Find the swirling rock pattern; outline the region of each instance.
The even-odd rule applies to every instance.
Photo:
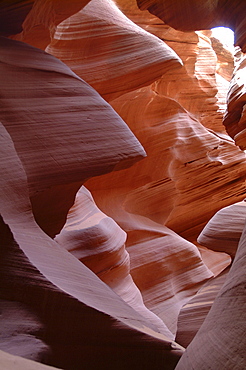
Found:
[[[227,110],[224,119],[224,124],[230,136],[234,138],[237,145],[241,147],[241,149],[246,149],[246,86],[246,72],[246,57],[240,53],[239,50],[237,64],[231,81],[228,93],[228,99]]]
[[[37,0],[21,1],[19,0],[20,5],[15,3],[12,7],[11,11],[15,14],[17,13],[21,20],[24,21],[21,26],[22,30],[19,30],[19,34],[16,29],[9,31],[13,38],[22,41],[39,48],[44,49],[50,42],[51,38],[55,31],[58,24],[65,19],[81,10],[90,0],[75,0],[67,2],[67,0]],[[26,9],[29,4],[28,10],[30,10],[25,18],[20,17],[20,12],[18,5],[26,10]],[[9,14],[9,9],[7,7],[8,12]],[[9,3],[9,0],[5,1]]]
[[[141,293],[135,284],[130,274],[130,258],[125,246],[126,238],[126,234],[116,223],[113,219],[102,213],[95,203],[89,191],[83,186],[76,195],[75,203],[68,213],[68,218],[66,224],[59,235],[54,239],[88,267],[118,295],[133,308],[157,327],[159,331],[170,338],[174,337],[162,321],[144,306]]]
[[[204,321],[214,301],[225,281],[228,273],[228,268],[218,276],[213,279],[209,280],[198,292],[188,303],[183,306],[180,312],[178,319],[177,327],[176,340],[186,348],[187,348],[194,338]]]
[[[164,22],[178,30],[186,31],[206,29],[219,26],[224,26],[233,29],[235,33],[235,44],[241,47],[242,51],[245,52],[246,50],[245,21],[246,3],[241,1],[228,1],[224,0],[219,2],[215,0],[200,1],[193,0],[187,1],[177,0],[174,2],[170,0],[163,1],[161,0],[137,0],[139,7],[144,10],[148,9],[152,13],[164,21]],[[240,125],[242,126],[237,141],[238,145],[244,148],[245,146],[244,117]],[[238,114],[235,122],[232,123],[227,131],[233,138],[235,134],[234,131],[238,129]],[[241,116],[242,107],[239,102],[237,109]],[[226,120],[225,125],[227,129],[228,123]],[[234,80],[234,84],[238,84]]]
[[[241,238],[236,256],[234,251],[242,229],[242,218],[225,232],[233,237],[234,247],[217,243],[211,225],[226,223],[228,208],[216,214],[200,235],[198,244],[195,238],[216,211],[245,198],[245,155],[225,133],[221,120],[225,107],[225,94],[234,64],[233,55],[211,37],[210,31],[196,31],[221,24],[235,28],[236,42],[245,50],[245,3],[228,0],[184,1],[138,0],[140,7],[148,9],[169,23],[165,24],[147,11],[141,12],[131,0],[73,0],[9,0],[0,3],[0,35],[9,37],[0,39],[1,98],[0,121],[0,190],[0,294],[5,325],[0,337],[0,349],[65,369],[139,368],[144,369],[205,369],[211,368],[240,369],[245,368],[245,232]],[[224,122],[227,131],[240,147],[244,149],[244,60],[238,51],[235,69],[228,96],[228,107]],[[32,363],[0,353],[0,363],[11,369],[11,361],[23,368],[34,368]],[[231,262],[232,257],[234,261],[229,273],[220,274]],[[189,345],[186,350],[175,341],[175,337],[185,346]],[[236,204],[229,209],[229,213],[238,209]],[[85,182],[91,193],[81,186]]]
[[[24,358],[12,355],[3,351],[0,351],[0,365],[2,369],[9,370],[54,370],[58,368],[44,365],[35,361],[28,360]]]
[[[240,370],[244,368],[246,363],[245,347],[246,343],[245,332],[245,310],[246,306],[245,283],[245,276],[246,260],[245,251],[246,233],[244,229],[239,245],[237,254],[223,286],[219,292],[210,310],[197,334],[189,345],[176,368],[178,370],[184,370],[194,368],[204,369],[213,368],[219,368]]]
[[[228,27],[235,30],[235,39],[236,45],[239,45],[245,53],[246,47],[246,38],[244,30],[245,28],[245,19],[244,15],[246,10],[246,6],[245,2],[238,0],[237,1],[231,0],[223,0],[219,2],[216,0],[190,0],[186,1],[180,0],[137,0],[138,6],[143,10],[148,9],[151,13],[156,15],[166,23],[176,29],[185,31],[209,29],[220,26]]]
[[[124,200],[124,206],[127,211],[147,216],[154,221],[164,224],[193,241],[207,221],[219,208],[227,205],[228,192],[237,201],[243,199],[245,195],[245,185],[243,181],[245,174],[245,156],[234,144],[211,133],[207,130],[176,101],[156,93],[151,89],[145,88],[129,94],[115,100],[111,104],[119,114],[128,124],[136,136],[142,143],[147,153],[147,157],[127,171],[118,174],[107,175],[112,188],[113,182],[122,184],[124,178],[125,186],[128,190]],[[235,187],[233,191],[228,182],[228,176],[235,176]],[[208,178],[204,178],[203,173],[205,167]],[[215,194],[218,194],[218,203],[214,201]],[[206,198],[206,210],[202,205]],[[216,177],[216,181],[212,183],[210,179]],[[97,186],[101,187],[98,179]]]
[[[65,222],[67,213],[74,201],[75,194],[84,181],[90,177],[115,169],[120,169],[145,156],[145,152],[127,126],[108,104],[86,83],[82,80],[60,61],[44,52],[20,42],[2,38],[0,42],[1,54],[1,109],[0,114],[2,122],[12,137],[17,151],[26,169],[30,196],[36,220],[47,233],[53,236],[60,231]]]
[[[0,283],[1,297],[6,300],[19,301],[31,307],[41,319],[45,327],[43,338],[49,345],[51,349],[51,355],[47,362],[64,369],[79,368],[101,368],[101,358],[99,354],[103,355],[103,362],[105,367],[114,366],[121,369],[137,366],[140,355],[146,365],[158,369],[160,365],[169,364],[170,370],[174,367],[183,351],[181,347],[158,331],[156,327],[129,306],[92,272],[73,256],[44,233],[35,222],[32,213],[27,188],[27,180],[24,169],[19,159],[12,141],[5,128],[1,125],[0,145],[1,155],[5,155],[5,163],[1,162],[1,192],[5,195],[1,200],[0,209],[1,213],[0,226],[1,230],[0,269]],[[12,179],[13,170],[16,178]]]
[[[240,202],[233,205],[224,208],[217,212],[209,221],[205,227],[202,231],[198,238],[198,242],[202,245],[210,249],[217,251],[222,251],[227,253],[234,257],[236,253],[241,235],[244,228],[246,217],[246,202]]]
[[[182,62],[175,52],[163,42],[155,36],[148,33],[129,20],[116,6],[113,1],[109,0],[102,1],[96,0],[92,0],[85,8],[59,25],[52,41],[46,50],[67,64],[75,73],[86,81],[92,86],[108,101],[139,87],[148,85],[164,74],[168,71],[180,67]]]
[[[164,224],[194,240],[199,230],[211,216],[205,212],[216,206],[210,192],[219,193],[215,188],[221,189],[220,202],[228,202],[225,197],[226,187],[224,173],[231,160],[230,154],[233,147],[235,154],[231,163],[233,169],[235,165],[234,159],[238,156],[237,168],[241,168],[241,177],[245,174],[244,155],[232,143],[225,141],[210,133],[182,107],[175,101],[163,96],[158,95],[149,88],[144,88],[116,99],[111,103],[115,109],[124,119],[146,149],[147,157],[130,169],[98,178],[89,180],[86,184],[93,193],[97,203],[103,211],[116,220],[119,225],[128,233],[127,247],[131,260],[131,273],[143,296],[146,306],[158,315],[175,335],[177,316],[182,305],[199,287],[199,284],[213,275],[204,264],[196,247],[181,238],[162,224]],[[198,190],[200,174],[204,165],[207,172],[211,171],[210,179],[216,177],[218,184],[204,183],[201,176],[200,190]],[[230,264],[230,259],[225,254],[220,261],[214,254],[208,257],[222,269],[215,272],[218,273]],[[238,182],[239,198],[244,197],[245,191],[244,184],[240,178]],[[205,209],[201,203],[201,193],[203,193],[202,202],[211,205]],[[191,177],[196,181],[192,187]],[[182,257],[185,249],[187,259]],[[187,197],[189,186],[191,197]],[[190,207],[190,213],[183,212]],[[237,169],[234,175],[237,179],[238,173]],[[195,189],[197,189],[197,200],[195,196]],[[175,266],[170,262],[175,260]],[[213,187],[209,190],[209,184]]]
[[[183,66],[176,71],[170,70],[160,79],[154,84],[153,89],[162,95],[166,95],[176,100],[186,109],[196,117],[202,124],[216,132],[225,132],[225,128],[222,123],[222,119],[226,108],[226,98],[234,67],[234,60],[233,51],[213,37],[211,31],[193,32],[182,32],[174,29],[146,11],[140,11],[135,3],[128,1],[117,0],[117,3],[126,15],[142,28],[160,38],[177,53],[183,62]]]

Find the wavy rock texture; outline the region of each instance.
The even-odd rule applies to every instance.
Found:
[[[178,318],[176,338],[177,342],[181,344],[186,348],[192,341],[200,328],[209,312],[214,301],[225,281],[228,273],[228,268],[219,275],[213,279],[209,280],[188,303],[183,306],[181,310]]]
[[[113,291],[138,312],[157,327],[159,331],[170,338],[174,337],[161,320],[144,306],[141,294],[134,283],[130,274],[130,260],[129,255],[125,248],[126,234],[116,223],[113,219],[102,213],[96,205],[89,191],[83,186],[76,195],[75,204],[69,211],[67,223],[55,240],[93,271],[103,281],[114,290]]]
[[[2,1],[0,5],[1,34],[24,41],[54,54],[50,55],[24,43],[0,38],[1,100],[0,151],[4,159],[0,164],[1,199],[0,204],[0,288],[4,320],[4,341],[0,340],[1,349],[65,369],[139,368],[144,369],[174,369],[183,353],[177,369],[243,369],[245,365],[245,234],[241,240],[231,271],[220,274],[231,262],[239,236],[243,221],[239,214],[227,231],[234,244],[221,246],[212,225],[221,225],[238,210],[238,203],[216,214],[200,235],[198,244],[195,239],[204,226],[219,209],[239,201],[245,197],[245,156],[225,133],[222,120],[225,108],[225,97],[234,64],[234,56],[207,31],[195,31],[220,24],[235,27],[238,44],[245,48],[245,3],[230,0],[223,11],[224,1],[138,0],[139,5],[166,20],[170,25],[165,24],[147,11],[141,12],[131,0],[104,1],[88,0],[48,0],[24,1]],[[243,149],[244,111],[244,59],[240,58],[230,86],[228,110],[225,121],[237,142]],[[0,353],[0,360],[12,369],[9,361],[16,361],[22,369],[34,364]],[[186,351],[174,341],[175,336],[185,347],[190,343]],[[92,194],[81,185],[85,182]],[[61,231],[56,240],[50,239]],[[98,93],[110,102],[111,107]]]
[[[78,75],[85,80],[92,86],[108,101],[137,88],[148,85],[167,72],[181,66],[181,61],[175,52],[159,39],[153,35],[145,31],[129,20],[116,6],[113,1],[109,0],[102,1],[98,0],[92,0],[85,8],[59,25],[52,41],[46,50],[51,54],[62,60]]]
[[[40,362],[45,361],[49,354],[49,347],[40,338],[44,329],[42,323],[38,317],[32,310],[19,302],[8,301],[0,299],[0,308],[1,312],[0,321],[1,328],[0,341],[0,348],[3,352],[5,349],[7,352]]]
[[[137,160],[145,156],[145,152],[124,122],[102,98],[86,83],[77,76],[62,62],[40,50],[19,42],[2,38],[0,42],[1,54],[1,119],[13,139],[16,149],[25,167],[27,175],[30,195],[35,217],[40,226],[49,234],[53,236],[60,231],[65,222],[67,213],[74,201],[76,192],[85,180],[92,176],[98,175],[112,170],[127,167]]]
[[[240,238],[245,225],[246,217],[246,202],[240,202],[222,209],[215,214],[210,220],[202,231],[198,238],[198,243],[210,249],[217,251],[222,251],[227,253],[233,257],[235,256]]]
[[[246,57],[239,51],[237,56],[238,56],[236,68],[235,68],[232,80],[231,79],[228,95],[228,100],[227,111],[224,120],[224,124],[230,136],[234,138],[237,145],[241,147],[241,149],[246,149],[246,86]]]
[[[29,6],[30,11],[25,18],[22,18],[23,22],[21,27],[23,30],[17,34],[18,31],[11,29],[10,35],[11,33],[15,39],[22,41],[39,48],[44,49],[49,44],[58,24],[65,19],[81,10],[90,0],[73,0],[68,2],[67,0],[43,0],[23,1],[16,1],[22,4],[13,4],[12,7],[12,12],[20,17],[20,13],[18,5],[26,9],[29,3],[31,3],[32,7]],[[10,7],[8,4],[8,12]],[[13,3],[13,0],[10,1]]]
[[[236,45],[240,46],[245,53],[246,49],[245,18],[246,5],[244,1],[238,0],[222,0],[218,2],[217,0],[190,0],[186,1],[180,0],[137,0],[138,6],[143,10],[147,9],[166,23],[176,29],[183,31],[187,31],[209,29],[220,26],[228,27],[235,31],[235,39]]]
[[[245,331],[245,316],[246,310],[245,279],[246,257],[245,252],[246,234],[245,229],[240,240],[237,254],[225,281],[214,302],[199,331],[186,350],[179,363],[176,368],[178,370],[187,370],[192,368],[197,369],[219,368],[240,370],[245,368],[246,361],[245,348],[246,344]]]
[[[234,257],[237,252],[237,247],[243,231],[245,224],[246,217],[245,212],[245,202],[241,202],[225,208],[219,211],[208,223],[198,238],[199,243],[217,251],[225,251]],[[192,342],[195,336],[202,325],[212,306],[217,295],[221,295],[220,290],[225,283],[228,275],[228,268],[227,270],[204,285],[194,297],[181,309],[178,320],[176,339],[177,342],[186,347]],[[223,360],[223,356],[220,352],[215,356],[216,360],[213,365],[206,360],[204,367],[214,366],[215,367],[220,366],[216,364],[217,358],[224,363],[223,368],[229,369],[234,368],[242,369],[244,367],[245,359],[244,353],[242,351],[235,360],[233,359],[228,360],[226,355]],[[229,344],[229,340],[224,338],[221,331],[219,342],[224,341]],[[220,316],[224,315],[225,304],[221,309]],[[242,308],[239,304],[237,310],[237,315],[239,315]],[[202,362],[200,358],[199,363],[193,363],[200,368]],[[230,350],[231,345],[227,345],[226,350]],[[187,364],[183,364],[184,368],[190,368]],[[233,291],[234,299],[237,300],[236,294]],[[209,358],[209,350],[205,349]],[[233,304],[233,299],[231,299],[229,304]],[[220,351],[218,347],[213,351]],[[215,335],[208,331],[209,335]],[[239,332],[239,338],[243,339]],[[224,331],[224,335],[229,333]],[[205,352],[203,355],[205,360]],[[189,356],[189,346],[188,351]]]
[[[169,229],[154,223],[147,219],[136,217],[133,226],[129,222],[127,249],[130,255],[131,261],[131,274],[142,294],[146,306],[160,317],[174,335],[177,329],[177,318],[181,308],[191,296],[195,294],[201,284],[213,275],[202,260],[199,252],[195,246],[179,236]]]
[[[141,10],[148,9],[150,13],[155,15],[174,28],[179,29],[183,31],[189,31],[194,30],[205,29],[215,27],[223,24],[222,18],[219,12],[219,8],[217,0],[191,0],[187,1],[175,0],[176,1],[168,0],[136,0]]]
[[[2,0],[0,4],[0,36],[7,36],[11,35],[16,34],[22,31],[22,24],[25,18],[31,10],[35,0]]]
[[[58,368],[56,368],[44,365],[40,363],[16,356],[14,356],[2,351],[0,351],[0,365],[2,369],[7,370],[54,370]]]
[[[178,30],[187,31],[207,29],[219,26],[223,26],[231,28],[235,34],[235,44],[241,47],[242,51],[246,53],[245,19],[244,15],[246,11],[246,3],[239,0],[235,1],[232,0],[228,1],[224,0],[219,2],[215,0],[200,1],[193,0],[187,1],[177,0],[174,2],[170,0],[165,1],[159,0],[136,0],[141,10],[147,9],[166,23]],[[245,148],[244,117],[241,124],[240,122],[240,134],[238,133],[237,143],[240,147]],[[238,128],[238,116],[235,123],[234,121],[227,130],[230,136],[234,137],[235,132]],[[237,111],[242,111],[242,105],[238,104]],[[226,129],[229,122],[225,122]],[[235,80],[233,83],[238,84]]]
[[[245,185],[243,180],[245,176],[245,156],[234,144],[209,132],[176,101],[164,96],[157,94],[148,88],[144,88],[116,99],[111,103],[114,108],[126,122],[143,145],[147,153],[147,157],[127,171],[123,171],[117,174],[108,175],[102,179],[102,186],[99,179],[94,182],[93,191],[104,187],[106,192],[111,188],[119,189],[124,186],[127,190],[122,198],[122,207],[129,212],[146,216],[159,223],[164,224],[193,241],[208,221],[216,211],[234,200],[241,200],[245,195]],[[202,175],[206,169],[207,176]],[[210,181],[213,177],[216,181]]]
[[[160,79],[154,84],[153,89],[162,95],[166,95],[177,100],[180,104],[197,118],[205,126],[213,131],[225,133],[225,128],[222,123],[222,119],[226,108],[226,97],[228,90],[234,67],[234,59],[232,51],[222,44],[216,39],[211,37],[211,31],[193,32],[185,32],[178,31],[165,24],[155,16],[150,15],[148,11],[141,11],[130,1],[124,2],[121,0],[117,0],[117,3],[125,14],[142,28],[160,38],[177,53],[183,62],[183,67],[175,71],[170,70]]]
[[[184,65],[177,77],[173,74],[169,74],[167,79],[163,78],[159,80],[154,88],[158,93],[169,96],[177,100],[180,104],[197,118],[204,126],[213,131],[225,133],[225,129],[222,124],[223,117],[226,106],[226,97],[229,86],[229,81],[223,77],[219,68],[221,64],[218,60],[216,49],[214,51],[212,42],[203,32],[189,33],[190,37],[184,40],[182,32],[175,31],[176,39],[168,41],[169,46],[175,50],[181,58]],[[227,64],[233,64],[233,54],[228,50],[226,57]],[[222,46],[222,50],[225,52],[226,48]],[[164,33],[163,37],[168,37]]]
[[[123,195],[112,189],[109,194],[105,196],[105,191],[93,191],[97,204],[115,219],[121,228],[127,232],[126,248],[130,256],[131,270],[131,274],[143,297],[145,305],[153,312],[162,319],[164,323],[172,333],[173,337],[175,333],[178,314],[181,307],[198,289],[200,284],[214,275],[211,272],[203,262],[199,253],[196,247],[173,232],[169,229],[142,216],[130,214],[123,210],[120,204]]]
[[[134,310],[121,299],[90,270],[63,248],[50,238],[38,227],[33,218],[27,190],[27,181],[23,167],[17,155],[11,137],[1,124],[1,155],[5,155],[5,163],[1,162],[1,191],[4,196],[1,201],[1,216],[0,225],[2,238],[0,251],[1,295],[3,299],[19,301],[33,309],[40,318],[45,328],[43,338],[52,351],[47,363],[66,369],[77,368],[91,368],[100,369],[103,361],[103,366],[108,367],[112,366],[121,369],[128,367],[133,368],[137,366],[141,357],[146,366],[158,369],[166,364],[168,368],[173,369],[182,353],[182,348],[160,333],[156,327]],[[14,170],[15,176],[14,180],[12,174]]]
[[[244,156],[232,143],[225,141],[210,133],[182,107],[175,101],[163,96],[158,95],[149,88],[144,88],[116,99],[111,103],[115,109],[124,119],[146,149],[147,157],[130,169],[91,180],[86,183],[92,192],[99,207],[116,221],[128,234],[127,247],[131,260],[131,273],[143,296],[146,306],[160,317],[173,333],[175,333],[177,316],[182,305],[199,288],[199,284],[212,276],[206,268],[196,247],[162,225],[164,224],[194,240],[199,230],[219,207],[227,201],[226,191],[232,198],[238,191],[238,198],[244,197],[245,189],[242,179],[245,174]],[[219,256],[212,255],[207,260],[208,265],[217,264],[217,274],[231,263],[227,255]],[[233,172],[236,180],[233,192],[232,185],[227,183]],[[204,167],[209,174],[206,180],[203,175]],[[211,182],[211,178],[216,178],[216,182]],[[214,193],[218,197],[216,203]],[[184,258],[183,250],[188,258]],[[233,150],[234,154],[232,159],[231,154]]]

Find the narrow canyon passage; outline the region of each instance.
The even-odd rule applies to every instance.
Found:
[[[195,370],[244,370],[246,366],[246,295],[245,291],[246,235],[245,225],[246,211],[245,192],[246,162],[246,41],[245,24],[246,4],[239,0],[70,0],[8,0],[0,2],[0,190],[0,368],[7,370],[90,369]],[[226,27],[222,36],[217,27]]]

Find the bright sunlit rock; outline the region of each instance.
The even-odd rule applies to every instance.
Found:
[[[212,36],[218,39],[224,44],[228,46],[230,48],[234,47],[234,33],[230,28],[222,27],[217,27],[212,29]]]

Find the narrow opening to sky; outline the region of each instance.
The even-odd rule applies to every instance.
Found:
[[[212,36],[220,40],[221,42],[229,47],[233,47],[234,43],[234,33],[230,28],[222,27],[216,27],[211,30],[212,32]]]

